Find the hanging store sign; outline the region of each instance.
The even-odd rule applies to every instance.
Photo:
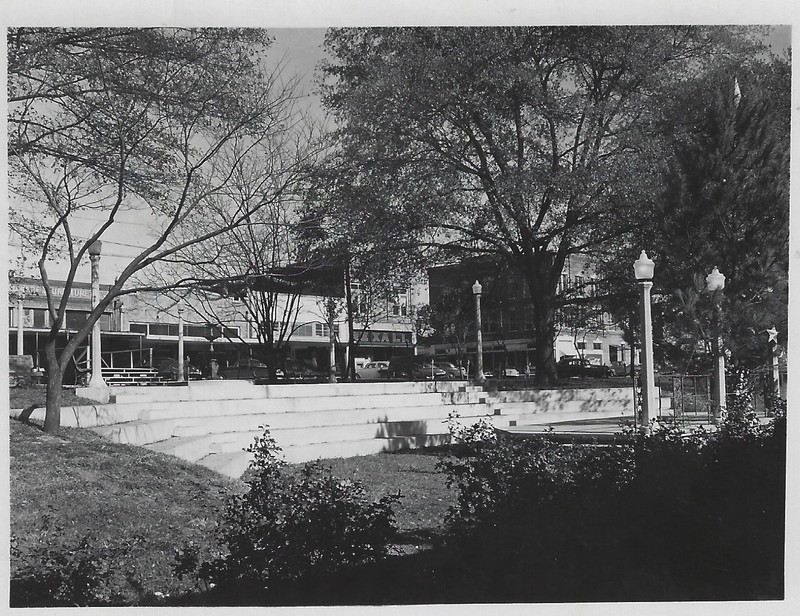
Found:
[[[46,296],[44,287],[42,283],[30,282],[12,283],[9,286],[9,294],[14,297],[23,297],[27,298],[42,297]],[[91,287],[76,283],[70,290],[70,298],[91,300]],[[60,298],[65,293],[65,285],[51,284],[51,292],[53,297]],[[110,285],[100,285],[102,292],[106,292]]]
[[[378,346],[411,346],[412,342],[411,332],[371,330],[364,333],[361,339],[361,345]]]

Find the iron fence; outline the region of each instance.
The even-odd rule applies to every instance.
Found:
[[[714,421],[714,409],[711,376],[706,374],[656,374],[655,383],[660,393],[658,400],[658,416],[683,426],[693,423],[710,423]],[[777,387],[771,368],[760,368],[729,374],[726,379],[727,406],[733,403],[733,397],[739,392],[747,397],[747,403],[757,415],[766,416],[770,413],[775,396],[786,399],[787,373],[785,369],[779,371]],[[641,393],[637,391],[637,409]]]
[[[690,423],[709,423],[713,421],[713,408],[710,375],[674,374],[657,374],[654,381],[660,392],[658,399],[659,417],[670,417],[674,422],[684,426]]]

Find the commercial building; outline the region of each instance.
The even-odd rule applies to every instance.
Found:
[[[476,350],[472,285],[477,277],[482,284],[484,366],[488,371],[511,366],[523,371],[533,358],[532,315],[528,287],[518,275],[475,260],[428,269],[428,280],[408,289],[398,289],[390,300],[369,301],[358,283],[352,284],[356,356],[384,361],[394,355],[418,353],[454,360],[460,353],[474,357]],[[178,303],[164,293],[137,293],[118,298],[100,320],[103,368],[157,366],[159,358],[178,357],[179,330],[182,326],[184,352],[190,363],[209,375],[212,357],[221,369],[243,357],[258,356],[257,325],[247,317],[247,310],[235,294],[216,293],[214,313],[222,328],[211,326],[207,308],[187,298],[179,315]],[[630,348],[625,345],[621,331],[599,307],[584,303],[581,308],[559,310],[554,351],[556,357],[581,355],[596,364],[630,363]],[[34,366],[45,367],[43,343],[51,321],[43,288],[39,280],[27,279],[9,285],[9,353],[34,356]],[[329,370],[331,333],[323,296],[304,292],[300,297],[290,336],[279,352],[286,358],[300,361],[324,371]],[[417,343],[414,322],[419,307],[429,303],[433,308],[456,290],[463,294],[461,333],[439,331]],[[75,282],[69,297],[65,328],[56,342],[59,349],[84,322],[91,309],[90,283]],[[561,276],[560,291],[572,288],[590,296],[593,292],[593,274],[587,260],[572,256],[568,261]],[[337,298],[338,311],[333,323],[337,365],[345,367],[349,332],[343,298]],[[87,339],[78,350],[65,375],[65,384],[78,383],[89,371],[90,351]],[[63,293],[64,283],[53,282],[52,289],[57,298]],[[101,285],[101,295],[108,291],[110,285]],[[276,337],[283,324],[275,323]]]
[[[482,284],[482,321],[484,370],[495,370],[506,367],[514,367],[521,371],[532,362],[534,346],[530,333],[533,325],[532,307],[527,283],[515,272],[484,261],[472,259],[456,264],[433,267],[428,270],[430,303],[435,311],[437,305],[460,303],[463,322],[459,331],[436,332],[429,341],[429,353],[439,357],[456,358],[461,347],[462,352],[473,357],[476,351],[476,339],[471,287],[477,278]],[[554,349],[556,360],[564,356],[582,356],[595,364],[630,363],[630,347],[625,344],[623,333],[599,304],[588,303],[556,312],[556,335]],[[570,290],[585,297],[594,294],[593,271],[587,259],[573,255],[564,266],[558,292]]]
[[[255,324],[247,318],[241,302],[234,297],[218,296],[214,313],[224,316],[221,328],[209,322],[207,312],[190,300],[184,303],[179,314],[179,304],[165,294],[153,293],[122,295],[100,319],[103,369],[148,366],[158,366],[159,358],[178,357],[179,332],[182,326],[184,352],[190,363],[209,375],[212,357],[221,368],[242,358],[257,355],[259,341]],[[415,340],[411,320],[415,303],[425,298],[404,289],[378,310],[372,309],[370,321],[366,324],[354,319],[354,337],[358,344],[356,355],[375,359],[387,359],[394,354],[413,353]],[[43,284],[36,279],[24,279],[11,284],[9,290],[9,354],[32,355],[36,367],[45,368],[44,341],[49,332],[51,321]],[[289,329],[291,333],[281,352],[285,358],[300,361],[326,371],[330,368],[330,326],[324,309],[325,297],[303,293],[299,298],[295,319]],[[57,349],[63,349],[68,339],[84,324],[91,309],[91,284],[75,281],[69,296],[65,325],[57,340]],[[79,384],[90,370],[90,344],[86,339],[74,355],[65,375],[64,384]],[[339,309],[333,323],[337,362],[340,367],[345,365],[349,330],[340,302]],[[60,298],[64,291],[64,282],[51,282],[54,296]],[[102,296],[110,289],[110,285],[101,285]]]

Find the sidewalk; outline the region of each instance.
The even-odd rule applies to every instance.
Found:
[[[580,444],[593,443],[601,444],[622,443],[630,440],[630,434],[634,427],[634,423],[632,415],[613,419],[588,419],[541,425],[520,425],[503,428],[498,430],[512,436],[521,437],[536,435],[546,435],[556,442]],[[681,426],[687,430],[702,427],[710,431],[717,429],[712,422],[708,421],[707,416],[686,418]],[[665,419],[671,420],[671,416]]]

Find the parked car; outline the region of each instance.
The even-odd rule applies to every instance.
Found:
[[[388,378],[389,361],[373,361],[365,364],[360,368],[356,368],[356,380],[375,380]]]
[[[269,374],[268,367],[262,362],[258,360],[250,358],[243,358],[218,371],[218,375],[224,379],[264,379],[269,378]]]
[[[324,382],[328,380],[329,376],[327,371],[298,360],[286,360],[283,368],[284,378],[288,381],[319,382]]]
[[[431,359],[422,356],[410,355],[402,355],[392,357],[389,362],[388,375],[397,378],[409,378],[412,380],[424,380],[441,379],[446,376],[446,372],[433,364]]]
[[[614,372],[610,366],[599,364],[592,364],[588,359],[576,357],[563,357],[556,363],[557,374],[558,378],[584,377],[603,378],[613,376]]]
[[[445,361],[436,361],[435,366],[445,372],[445,378],[453,380],[458,379],[465,379],[467,375],[466,369],[457,367],[453,363]]]
[[[415,365],[412,370],[412,380],[430,380],[447,378],[447,373],[442,369],[431,363],[427,363],[420,365]]]
[[[501,378],[518,378],[520,375],[519,371],[515,368],[511,367],[507,367],[500,370],[500,374]]]
[[[157,373],[159,377],[166,378],[173,380],[178,380],[178,361],[176,358],[167,357],[154,359],[154,363],[157,367]],[[197,367],[193,365],[188,361],[184,361],[184,376],[189,380],[197,380],[203,377],[201,370]]]
[[[611,363],[611,368],[615,376],[630,376],[630,366],[624,362],[620,361],[615,361]]]

